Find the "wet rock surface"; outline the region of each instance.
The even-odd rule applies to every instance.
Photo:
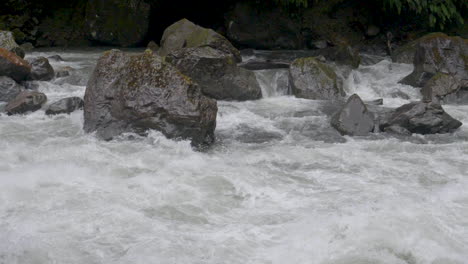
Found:
[[[332,68],[313,57],[301,58],[294,61],[290,66],[289,72],[290,80],[290,85],[292,89],[292,93],[299,98],[325,100],[335,100],[340,99],[344,96],[343,85],[341,80]]]
[[[37,58],[27,59],[30,64],[32,68],[31,67],[31,72],[29,78],[32,80],[44,81],[48,81],[52,80],[55,76],[55,73],[53,68],[50,64],[48,59],[44,57],[35,57]]]
[[[174,51],[184,48],[192,48],[204,46],[208,46],[226,53],[230,54],[235,57],[236,62],[240,62],[242,60],[239,51],[223,36],[211,29],[204,28],[193,23],[185,18],[168,27],[164,32],[161,41],[161,45],[160,54],[164,56]]]
[[[11,101],[12,100],[19,94],[24,90],[24,87],[15,82],[14,80],[8,77],[4,76],[0,76],[0,101],[7,102]]]
[[[28,62],[19,57],[13,53],[1,48],[0,49],[0,76],[6,76],[11,78],[18,82],[22,81],[27,79],[31,71],[31,67]]]
[[[65,98],[55,102],[48,106],[45,112],[47,115],[68,114],[80,109],[82,109],[84,105],[84,100],[79,97],[68,97],[70,98]]]
[[[23,91],[17,95],[14,99],[7,104],[5,111],[10,115],[17,114],[21,114],[29,112],[33,112],[39,110],[42,106],[47,100],[46,95],[42,93],[34,91]]]
[[[362,136],[367,135],[374,130],[374,115],[368,110],[366,106],[358,95],[354,94],[348,99],[346,104],[332,117],[331,121],[331,125],[336,129],[343,135],[358,136]]]
[[[219,50],[206,46],[207,47],[187,48],[172,52],[167,56],[167,60],[174,65],[183,73],[195,80],[201,86],[203,93],[213,98],[220,100],[235,100],[239,101],[260,99],[262,96],[261,88],[253,72],[237,66],[235,58],[232,54],[223,52]]]
[[[87,85],[84,101],[84,131],[89,132],[96,131],[98,136],[104,139],[110,139],[125,132],[135,132],[143,135],[150,129],[161,131],[165,135],[170,138],[187,138],[192,140],[192,144],[196,146],[213,143],[216,124],[217,102],[203,95],[198,84],[161,58],[150,51],[136,55],[129,55],[117,50],[107,51],[100,59]]]

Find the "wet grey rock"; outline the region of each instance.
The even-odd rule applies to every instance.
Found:
[[[116,0],[93,0],[88,2],[86,10],[85,21],[89,39],[100,44],[123,46],[126,47],[134,46],[141,43],[147,35],[150,17],[150,5],[144,1],[134,0],[128,0],[124,1]]]
[[[78,97],[68,97],[70,98],[65,98],[53,103],[47,107],[45,114],[49,115],[66,114],[69,114],[75,111],[83,108],[84,104],[84,100]]]
[[[231,54],[235,58],[236,62],[240,62],[242,59],[239,52],[226,38],[212,30],[196,25],[187,19],[183,19],[168,27],[164,32],[161,41],[161,47],[159,51],[162,56],[168,55],[170,53],[183,48],[192,48],[206,46],[219,50],[225,53]]]
[[[24,90],[24,87],[15,82],[14,80],[8,77],[4,76],[0,76],[0,101],[7,102],[8,102],[14,99],[19,94]]]
[[[61,62],[65,60],[59,55],[53,55],[46,58],[49,60],[53,60],[59,62]]]
[[[55,75],[55,73],[47,58],[43,57],[36,57],[38,58],[33,58],[28,60],[32,68],[31,67],[31,72],[29,78],[32,80],[45,81],[49,81],[53,79]]]
[[[125,132],[133,132],[144,135],[150,129],[161,131],[165,135],[170,138],[184,138],[191,139],[192,145],[197,146],[211,144],[214,140],[214,132],[216,124],[217,102],[203,95],[200,86],[169,63],[150,51],[136,55],[129,55],[117,50],[107,52],[100,58],[87,86],[84,101],[84,129],[87,133],[96,131],[98,137],[108,140]]]
[[[55,74],[56,78],[61,78],[65,77],[70,76],[70,72],[68,70],[62,69],[61,70],[57,70]]]
[[[331,125],[338,131],[343,135],[358,136],[362,136],[367,135],[374,130],[375,123],[373,113],[369,112],[366,106],[358,95],[355,94],[350,97],[345,105],[332,117],[331,121]]]
[[[26,80],[29,75],[31,71],[31,67],[28,62],[19,57],[15,54],[4,49],[0,48],[0,76],[7,76],[13,79],[18,82]]]
[[[451,75],[460,80],[460,84],[463,88],[468,86],[468,40],[457,37],[449,37],[442,33],[433,33],[418,42],[414,60],[414,71],[399,82],[416,87],[423,87],[432,77],[438,73],[443,73]]]
[[[155,42],[154,41],[150,41],[147,46],[147,49],[149,49],[154,52],[156,52],[160,49],[159,45]]]
[[[290,66],[289,72],[290,86],[294,95],[299,98],[322,100],[334,100],[342,98],[345,94],[343,90],[343,86],[342,81],[331,67],[319,61],[316,58],[311,57],[307,58],[300,58],[295,60]]]
[[[407,129],[397,125],[393,125],[391,126],[385,127],[384,132],[389,133],[401,135],[411,135],[412,133],[408,130]]]
[[[441,105],[433,102],[426,103],[422,102],[413,102],[400,107],[391,112],[386,120],[381,120],[380,127],[382,131],[386,131],[387,127],[397,126],[403,128],[412,133],[423,134],[450,133],[458,128],[463,124],[461,122],[455,119],[445,112]]]
[[[14,53],[21,58],[24,58],[25,54],[24,50],[17,44],[15,40],[12,32],[8,31],[0,31],[0,48],[2,48],[9,51]]]
[[[379,99],[378,99],[370,101],[366,101],[365,104],[368,105],[383,105],[383,99],[381,98]]]
[[[180,70],[184,74],[190,77],[200,85],[204,94],[218,100],[235,100],[239,101],[260,99],[262,97],[261,88],[253,72],[237,66],[236,61],[233,55],[207,46],[203,47],[189,48],[177,50],[169,54],[166,59]]]
[[[10,115],[17,114],[22,114],[28,112],[33,112],[39,110],[42,106],[47,100],[46,95],[42,93],[34,91],[28,91],[26,90],[17,95],[16,98],[9,102],[4,110]]]
[[[452,75],[441,73],[437,73],[427,82],[421,90],[423,97],[423,101],[427,102],[446,103],[468,103],[468,97],[467,91],[468,87],[463,88],[459,79]]]

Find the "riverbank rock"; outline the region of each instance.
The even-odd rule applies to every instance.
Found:
[[[422,102],[414,102],[402,106],[391,112],[387,119],[380,122],[380,128],[382,131],[386,131],[390,128],[393,133],[400,131],[409,131],[410,133],[425,134],[448,133],[453,131],[460,127],[462,123],[455,119],[445,112],[441,105],[433,102],[428,103]]]
[[[450,37],[442,33],[438,33],[429,35],[422,40],[418,42],[414,60],[414,71],[399,82],[416,87],[422,87],[435,75],[440,72],[441,73],[449,74],[460,80],[460,83],[462,87],[468,86],[468,40],[457,37]]]
[[[47,108],[45,113],[48,115],[67,114],[69,114],[75,111],[83,108],[84,104],[84,100],[78,97],[68,97],[70,98],[65,98],[53,103]]]
[[[24,88],[9,77],[4,76],[0,76],[0,101],[7,102],[11,101],[12,100],[19,94],[24,90]]]
[[[22,58],[26,57],[25,56],[25,51],[16,43],[12,32],[8,31],[0,31],[0,48],[2,48],[9,51],[14,53],[18,56]]]
[[[257,49],[299,49],[304,48],[304,44],[301,40],[301,26],[299,18],[292,18],[284,9],[278,8],[265,8],[261,10],[255,7],[251,3],[243,2],[237,2],[233,10],[228,14],[227,25],[227,35],[230,40],[239,45]]]
[[[299,58],[292,62],[289,69],[290,83],[291,88],[294,95],[299,98],[322,100],[329,100],[340,99],[345,95],[342,82],[332,68],[313,57],[307,58]]]
[[[214,132],[216,124],[217,104],[215,100],[202,95],[201,88],[190,78],[184,75],[172,65],[150,51],[137,55],[129,55],[117,50],[107,52],[100,58],[87,86],[84,101],[84,131],[89,132],[97,131],[97,136],[107,140],[125,132],[135,132],[141,134],[145,134],[147,130],[152,129],[160,131],[169,138],[189,138],[194,146],[209,144],[214,141]]]
[[[5,109],[9,115],[18,114],[22,114],[28,112],[33,112],[39,110],[42,106],[47,100],[46,95],[42,93],[34,91],[24,91],[19,94],[13,100],[8,103]]]
[[[53,79],[55,75],[54,69],[53,68],[50,64],[47,58],[43,57],[38,57],[36,58],[28,59],[29,64],[30,62],[31,68],[30,79],[33,80],[45,81],[49,81]]]
[[[200,85],[204,94],[218,100],[235,100],[239,101],[260,99],[262,97],[261,88],[256,78],[255,74],[251,71],[237,66],[235,58],[232,54],[217,50],[208,46],[182,49],[172,52],[167,56],[167,60],[177,67],[182,73],[190,77]]]
[[[134,0],[123,1],[119,0],[93,0],[87,3],[85,19],[89,34],[89,39],[102,44],[124,46],[124,47],[135,46],[143,41],[147,34],[149,25],[150,9],[150,5],[144,1]]]
[[[168,27],[164,32],[161,41],[161,47],[159,52],[163,57],[174,51],[184,48],[191,48],[204,46],[208,46],[226,53],[232,54],[238,63],[242,60],[239,52],[226,38],[212,30],[196,25],[187,19],[183,19]]]
[[[28,79],[27,78],[30,74],[31,70],[31,66],[24,60],[13,53],[1,48],[0,49],[0,76],[7,76],[13,79],[18,82]]]
[[[346,104],[332,117],[331,121],[331,125],[343,135],[358,136],[363,136],[368,134],[374,130],[374,117],[372,113],[368,111],[367,107],[358,95],[354,94],[348,99]]]
[[[157,52],[159,49],[160,48],[158,44],[153,41],[150,41],[147,46],[147,49],[149,49],[154,52]]]

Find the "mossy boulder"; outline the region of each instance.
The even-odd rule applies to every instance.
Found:
[[[204,28],[193,23],[186,19],[182,19],[165,29],[161,41],[161,45],[160,54],[164,56],[174,51],[184,48],[192,48],[206,46],[213,48],[232,55],[238,63],[241,61],[241,56],[239,51],[223,36],[211,29]]]
[[[443,33],[435,32],[437,33],[431,33],[403,45],[394,50],[391,56],[393,62],[397,63],[401,63],[412,64],[414,61],[415,54],[418,46],[420,42],[424,42],[431,38],[438,37],[445,37],[447,36]]]
[[[343,88],[343,83],[342,81],[331,67],[313,57],[309,57],[307,58],[299,58],[292,62],[289,69],[290,83],[291,88],[294,95],[299,98],[322,100],[330,100],[341,99],[345,94]]]
[[[149,23],[150,11],[150,5],[144,1],[136,0],[93,0],[88,2],[86,9],[86,24],[89,34],[88,36],[90,40],[103,44],[121,46],[127,47],[136,45],[141,43],[147,35]]]
[[[144,135],[151,129],[160,131],[169,138],[189,138],[194,146],[209,144],[214,141],[214,132],[216,124],[217,106],[216,100],[208,98],[202,94],[200,86],[163,59],[149,50],[141,54],[130,55],[118,50],[107,51],[99,60],[96,67],[87,85],[84,100],[84,131],[89,132],[96,132],[98,137],[108,140],[125,132],[133,132]]]
[[[414,60],[414,71],[402,80],[401,83],[417,87],[423,87],[432,77],[438,73],[443,73],[451,75],[460,80],[460,84],[463,88],[468,86],[468,40],[458,37],[450,37],[442,33],[428,35],[418,42]]]
[[[9,31],[0,31],[0,48],[2,48],[14,53],[19,56],[19,57],[24,58],[25,54],[24,50],[16,43],[13,33]]]
[[[200,47],[180,49],[169,54],[166,59],[174,65],[183,73],[189,76],[199,84],[202,88],[203,93],[210,97],[220,100],[235,100],[239,101],[260,99],[262,97],[261,88],[256,78],[255,74],[251,71],[237,66],[236,61],[233,55],[207,46]]]

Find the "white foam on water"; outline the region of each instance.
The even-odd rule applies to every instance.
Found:
[[[175,141],[167,139],[158,132],[151,132],[148,137],[124,136],[108,143],[82,131],[83,112],[47,117],[42,110],[23,116],[0,115],[0,263],[10,264],[49,263],[137,263],[300,263],[339,264],[375,263],[384,264],[465,264],[468,257],[468,128],[464,126],[454,134],[431,136],[413,136],[409,140],[394,138],[342,138],[331,128],[325,102],[299,99],[289,96],[278,96],[250,102],[219,102],[217,134],[218,143],[206,152],[193,151],[188,141]],[[419,98],[416,89],[397,84],[398,80],[411,71],[411,66],[383,62],[356,70],[348,92],[356,92],[366,100],[381,98],[390,106]],[[84,93],[85,86],[63,85],[40,82],[39,89],[54,99]],[[77,56],[76,62],[66,62],[72,67],[94,64],[101,51],[89,52],[59,53],[65,59]],[[468,124],[468,106],[443,106],[454,117]],[[393,91],[402,91],[411,96],[409,100],[392,98]],[[36,53],[49,56],[57,52]]]

